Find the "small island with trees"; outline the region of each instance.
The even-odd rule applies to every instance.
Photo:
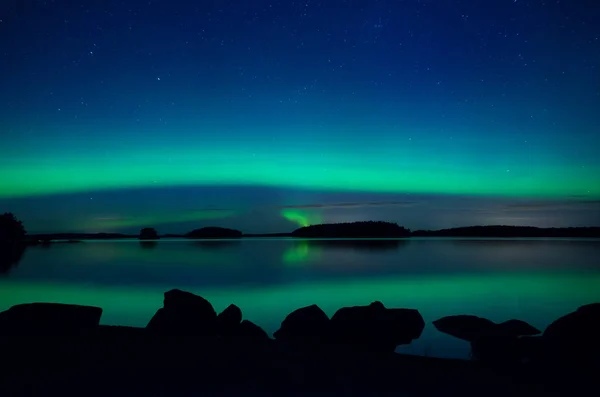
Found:
[[[139,236],[139,240],[156,240],[160,238],[157,231],[153,228],[148,227],[146,228],[141,229]]]
[[[192,239],[211,239],[220,238],[224,239],[239,238],[243,237],[242,232],[237,230],[219,227],[204,227],[202,228],[196,229],[184,235],[184,237]]]
[[[411,231],[395,223],[376,221],[367,221],[365,222],[337,223],[338,224],[321,224],[308,226],[297,229],[291,233],[291,237],[308,238],[402,238],[411,236]]]

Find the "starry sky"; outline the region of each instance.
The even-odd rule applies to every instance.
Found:
[[[213,0],[193,1],[171,0],[1,0],[0,13],[0,210],[14,212],[31,232],[134,232],[149,225],[167,234],[210,225],[236,228],[248,233],[288,232],[299,226],[324,222],[388,220],[413,229],[489,224],[549,226],[600,226],[600,24],[600,6],[594,0]]]

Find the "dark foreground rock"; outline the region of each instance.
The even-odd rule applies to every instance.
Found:
[[[300,349],[320,347],[326,344],[330,337],[330,320],[324,311],[316,305],[311,305],[296,310],[289,314],[283,321],[279,330],[274,333],[276,341],[290,348],[296,348]]]
[[[576,368],[600,367],[600,302],[582,306],[576,310],[558,319],[549,325],[541,336],[535,336],[542,332],[524,321],[513,319],[497,324],[487,319],[469,315],[446,316],[433,322],[434,326],[440,331],[470,342],[474,359],[496,366],[504,367],[526,363],[545,363],[554,367],[566,365]]]
[[[555,347],[577,336],[592,344],[599,334],[593,334],[598,306],[588,305],[558,320],[541,336],[529,336],[537,330],[523,322],[513,321],[492,325],[485,319],[461,319],[496,331],[495,338],[472,338],[473,350],[483,349],[488,358],[495,356],[497,361],[471,361],[430,358],[397,354],[390,351],[396,345],[408,343],[420,336],[425,323],[418,311],[410,309],[388,309],[380,302],[341,309],[330,319],[315,305],[300,309],[287,316],[273,341],[257,324],[242,319],[241,310],[233,304],[217,316],[209,301],[178,289],[165,293],[165,302],[146,328],[98,326],[101,308],[48,304],[20,305],[0,314],[0,349],[3,365],[0,374],[0,396],[34,395],[87,396],[123,395],[172,396],[217,395],[221,396],[376,395],[417,396],[457,395],[464,396],[579,396],[594,388],[598,370],[597,361],[584,362],[551,360]],[[532,357],[529,361],[511,359],[524,356]]]
[[[146,327],[149,331],[161,334],[176,335],[188,334],[190,335],[210,337],[216,333],[217,319],[217,315],[213,307],[206,299],[188,292],[175,289],[164,293],[164,303],[163,308],[159,309]]]
[[[454,315],[452,316],[447,316],[437,320],[433,321],[433,324],[439,331],[463,340],[470,342],[492,334],[496,326],[496,324],[490,320],[472,315]]]
[[[242,321],[242,311],[237,305],[231,304],[222,312],[217,316],[217,333],[223,335],[230,335],[235,334],[235,331]]]
[[[576,311],[574,311],[558,319],[548,326],[543,335],[544,341],[555,354],[555,358],[566,361],[582,363],[590,365],[600,365],[600,302],[579,307]]]
[[[221,396],[375,395],[422,396],[458,395],[463,396],[523,396],[580,395],[578,389],[586,387],[584,374],[555,373],[543,368],[513,368],[508,372],[498,371],[471,361],[440,359],[384,353],[339,351],[335,353],[319,352],[290,352],[279,349],[273,344],[266,344],[258,349],[255,344],[230,346],[219,341],[208,343],[190,337],[164,338],[143,328],[109,327],[101,326],[93,337],[62,338],[38,337],[34,339],[18,337],[0,344],[4,368],[0,376],[0,396],[28,395],[93,396],[121,395],[170,396],[216,395]],[[566,379],[577,379],[573,386]]]
[[[0,332],[4,334],[37,335],[41,334],[46,335],[50,334],[65,335],[78,334],[94,332],[99,325],[100,320],[102,313],[102,309],[97,307],[50,303],[32,303],[17,305],[12,307],[8,310],[0,313]]]
[[[498,333],[502,335],[513,336],[532,336],[540,334],[543,332],[524,321],[515,319],[511,319],[498,324],[497,323],[496,329]]]
[[[341,308],[332,316],[330,327],[330,340],[332,344],[354,347],[370,351],[387,352],[393,352],[398,345],[408,344],[413,340],[419,338],[425,326],[425,322],[417,310],[411,309],[387,309],[381,302],[377,301],[367,306],[358,306]]]

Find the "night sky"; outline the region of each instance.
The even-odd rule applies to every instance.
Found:
[[[165,234],[210,225],[232,227],[247,232],[286,232],[310,223],[387,219],[413,229],[489,224],[548,226],[600,226],[600,4],[594,0],[279,0],[142,0],[1,0],[0,5],[0,211],[13,211],[31,232],[133,232],[150,225]]]

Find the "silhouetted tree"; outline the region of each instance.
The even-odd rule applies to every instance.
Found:
[[[20,221],[11,213],[5,213],[0,216],[0,274],[8,272],[10,268],[17,264],[23,256],[26,247],[25,242],[26,231],[21,221]]]
[[[26,231],[21,221],[16,218],[14,214],[10,213],[5,213],[0,216],[0,245],[4,245],[22,243],[24,240],[26,233]]]
[[[140,232],[139,239],[142,240],[154,240],[159,238],[157,231],[153,228],[142,228]]]

